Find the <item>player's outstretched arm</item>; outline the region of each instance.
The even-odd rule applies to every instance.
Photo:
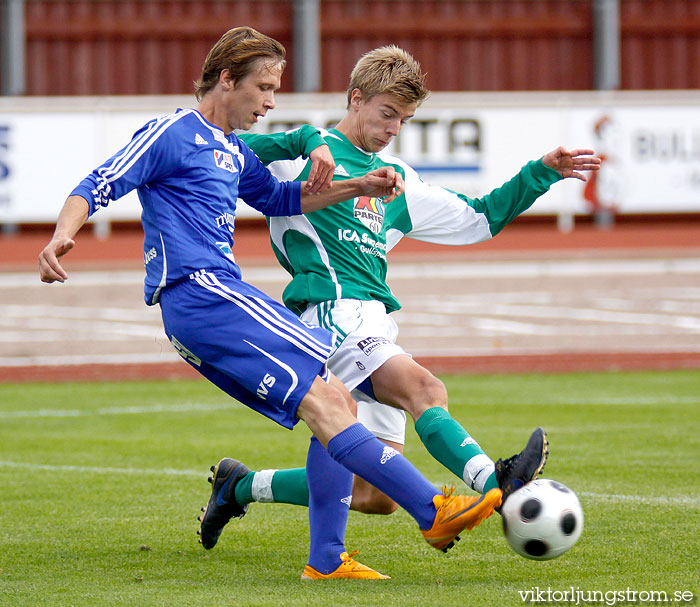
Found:
[[[595,151],[588,149],[577,149],[570,151],[561,146],[542,157],[542,162],[547,166],[557,171],[565,178],[571,177],[585,181],[588,179],[579,171],[592,171],[599,170],[601,163],[601,159],[594,156]]]
[[[68,197],[59,215],[53,237],[39,255],[39,271],[42,282],[52,283],[56,281],[63,282],[69,277],[60,264],[59,259],[71,250],[75,244],[73,238],[88,218],[89,208],[87,201],[80,196],[73,195]]]
[[[357,196],[383,197],[383,203],[389,203],[404,192],[404,182],[401,174],[396,172],[392,166],[385,166],[368,173],[362,177],[332,182],[330,187],[325,192],[318,194],[311,194],[307,193],[302,183],[301,206],[302,213],[306,213],[321,209]]]

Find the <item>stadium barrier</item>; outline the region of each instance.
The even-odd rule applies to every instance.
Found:
[[[561,228],[571,228],[575,216],[592,213],[639,214],[700,212],[700,91],[617,92],[433,93],[388,149],[416,168],[423,179],[478,198],[509,179],[527,160],[539,157],[558,145],[594,148],[605,160],[603,169],[587,184],[571,179],[539,199],[528,214],[557,216]],[[87,173],[128,142],[135,130],[154,117],[172,112],[177,107],[191,107],[195,100],[189,96],[114,97],[0,97],[0,224],[9,225],[53,222],[67,194]],[[344,113],[345,94],[278,94],[276,108],[254,128],[259,132],[283,131],[303,123],[332,127]],[[139,221],[141,206],[133,193],[93,217],[102,232],[108,232],[110,222]],[[237,215],[245,218],[258,216],[255,211],[242,204]]]

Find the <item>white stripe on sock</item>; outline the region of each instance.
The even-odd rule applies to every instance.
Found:
[[[254,501],[265,503],[274,503],[274,498],[271,485],[274,474],[277,470],[273,469],[257,471],[254,475],[252,485],[252,496]]]
[[[478,492],[483,493],[484,486],[487,480],[495,470],[495,464],[486,454],[478,454],[468,460],[464,467],[463,478],[466,484]]]

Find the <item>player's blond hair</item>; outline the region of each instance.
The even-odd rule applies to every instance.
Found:
[[[391,94],[407,104],[415,103],[419,105],[427,98],[430,92],[424,85],[425,76],[422,72],[420,64],[409,53],[394,45],[390,45],[377,48],[364,54],[358,61],[352,71],[347,92],[348,106],[349,107],[353,89],[359,89],[368,100],[379,94]]]
[[[283,69],[286,64],[286,50],[282,44],[250,27],[238,27],[227,31],[211,49],[204,63],[201,76],[194,84],[196,97],[199,101],[204,95],[215,87],[223,70],[228,68],[235,83],[252,72],[253,63],[259,59],[269,59],[281,64]]]

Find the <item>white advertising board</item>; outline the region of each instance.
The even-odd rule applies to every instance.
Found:
[[[527,212],[553,215],[590,213],[596,205],[615,209],[618,213],[667,213],[700,212],[700,91],[667,91],[612,93],[436,93],[431,96],[388,149],[416,168],[425,180],[478,198],[512,177],[524,163],[558,147],[590,147],[606,158],[603,168],[588,185],[574,179],[555,186]],[[89,172],[127,143],[134,131],[151,118],[193,105],[193,98],[168,96],[139,98],[0,98],[0,223],[53,222],[67,194]],[[278,95],[277,106],[255,129],[259,132],[279,131],[304,123],[332,127],[344,113],[345,99],[343,94],[295,95]],[[139,220],[141,206],[133,193],[94,216],[99,221]],[[255,216],[253,209],[240,205],[239,216]]]

